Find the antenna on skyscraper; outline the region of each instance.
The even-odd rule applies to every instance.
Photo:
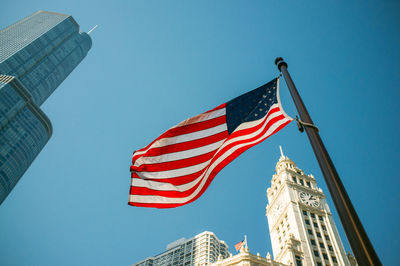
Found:
[[[96,29],[98,26],[99,25],[95,25],[91,30],[89,30],[87,34],[90,35],[92,31]]]

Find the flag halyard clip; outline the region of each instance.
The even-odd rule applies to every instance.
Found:
[[[313,124],[308,123],[304,122],[301,119],[300,120],[296,114],[296,121],[298,128],[298,129],[300,132],[304,132],[304,127],[310,127],[316,129],[317,133],[319,133],[319,128]]]

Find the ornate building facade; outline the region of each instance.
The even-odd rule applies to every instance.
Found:
[[[247,245],[241,248],[240,253],[234,256],[230,256],[229,258],[223,260],[222,256],[218,256],[218,261],[210,265],[215,266],[234,266],[232,265],[241,266],[288,266],[286,265],[272,260],[271,256],[268,252],[266,258],[261,257],[259,253],[256,254],[258,255],[251,254]]]
[[[281,156],[276,166],[276,172],[273,176],[271,182],[271,186],[267,191],[268,204],[266,210],[269,227],[269,232],[272,244],[274,259],[279,262],[286,264],[299,265],[314,265],[318,266],[327,265],[351,265],[348,257],[345,252],[344,248],[323,191],[317,187],[315,178],[311,175],[306,175],[303,170],[297,167],[295,163],[283,154],[281,149]]]
[[[265,258],[250,253],[247,245],[241,248],[240,253],[225,259],[221,257],[212,266],[256,266],[260,265],[271,266],[279,266],[294,265],[299,266],[358,265],[351,254],[346,254],[324,194],[317,186],[315,178],[311,175],[306,175],[294,162],[284,155],[281,149],[281,156],[276,166],[276,172],[272,178],[270,187],[267,191],[268,204],[266,210],[269,227],[269,234],[271,239],[274,258],[273,261],[269,252]]]
[[[266,208],[266,214],[268,221],[270,238],[272,243],[273,259],[269,253],[264,257],[250,253],[247,243],[241,247],[240,252],[236,255],[232,256],[227,249],[219,249],[225,251],[219,255],[214,248],[212,256],[206,255],[206,250],[200,251],[202,247],[207,247],[206,241],[211,237],[204,238],[203,234],[214,234],[210,232],[205,232],[189,240],[177,244],[172,248],[167,246],[167,251],[157,256],[146,259],[133,265],[137,266],[158,265],[177,265],[248,266],[336,266],[353,266],[357,265],[355,258],[350,254],[346,254],[323,191],[317,187],[315,178],[311,175],[306,175],[294,162],[284,155],[281,149],[281,156],[276,166],[276,173],[272,176],[271,185],[267,190],[268,204]],[[204,255],[200,258],[186,259],[186,253],[195,256],[196,252]],[[168,261],[164,259],[167,255],[171,258]],[[197,241],[196,250],[193,245]],[[203,240],[198,240],[201,235]]]

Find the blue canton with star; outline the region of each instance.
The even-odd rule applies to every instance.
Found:
[[[260,87],[244,94],[226,103],[226,119],[228,130],[229,135],[242,123],[256,120],[260,119],[266,115],[273,104],[277,103],[277,78],[264,85]]]

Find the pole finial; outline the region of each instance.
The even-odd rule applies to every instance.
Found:
[[[287,64],[282,57],[277,57],[275,60],[275,64],[276,64],[279,70],[280,71],[281,71],[281,67],[284,66],[287,68],[288,65]]]

